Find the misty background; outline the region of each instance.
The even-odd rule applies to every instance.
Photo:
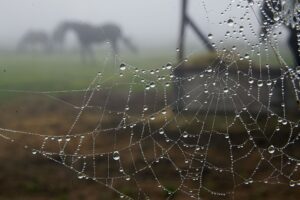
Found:
[[[61,22],[67,20],[76,20],[93,24],[99,25],[110,22],[120,25],[125,35],[132,39],[140,47],[153,47],[160,48],[163,46],[167,46],[171,48],[176,48],[180,21],[180,11],[181,1],[177,0],[153,0],[149,1],[131,0],[122,1],[118,0],[91,0],[87,1],[79,0],[53,0],[49,1],[31,0],[26,1],[14,0],[7,1],[5,0],[0,0],[1,5],[0,10],[0,22],[1,26],[0,37],[0,49],[10,49],[15,47],[20,37],[29,30],[42,30],[52,34],[55,27]],[[212,33],[217,37],[222,38],[225,30],[220,30],[220,22],[229,18],[239,19],[244,11],[239,12],[239,9],[228,9],[223,16],[219,14],[224,11],[231,1],[227,0],[221,2],[218,0],[207,0],[205,1],[189,1],[189,14],[200,27],[205,34]],[[76,39],[74,33],[68,34],[68,44],[76,45]],[[195,41],[195,35],[188,31],[187,41],[190,45]],[[258,30],[258,23],[254,21],[255,29]],[[196,43],[201,50],[202,47],[200,43]],[[240,26],[243,22],[238,22]],[[246,27],[249,22],[245,22]]]

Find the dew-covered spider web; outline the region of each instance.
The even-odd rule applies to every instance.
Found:
[[[264,23],[259,15],[264,15],[262,0],[222,0],[223,10],[216,10],[204,0],[197,2],[203,8],[193,20],[208,24],[204,29],[216,52],[203,56],[198,56],[196,52],[192,52],[183,60],[176,63],[168,61],[162,66],[144,66],[132,65],[119,55],[113,56],[113,65],[105,60],[105,67],[101,68],[85,89],[54,91],[12,90],[0,89],[4,93],[26,93],[45,97],[72,111],[72,122],[65,132],[50,133],[42,131],[38,132],[1,127],[1,137],[22,144],[36,156],[41,156],[54,161],[73,171],[79,179],[87,179],[106,186],[108,191],[116,194],[117,198],[132,199],[238,199],[239,190],[250,185],[257,187],[279,184],[295,187],[300,187],[300,143],[299,110],[300,69],[287,60],[290,54],[282,51],[282,41],[286,36],[280,27],[291,27],[299,30],[299,8],[296,1],[271,1],[282,5],[282,10],[272,6],[273,18],[265,14],[267,19]],[[267,34],[260,33],[258,29],[266,26],[271,27]],[[84,130],[80,126],[87,121],[92,122],[88,128]],[[113,74],[106,73],[107,68],[116,68]],[[16,138],[21,135],[28,140],[20,141]]]

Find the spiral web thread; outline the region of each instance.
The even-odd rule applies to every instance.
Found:
[[[131,199],[154,199],[160,197],[169,199],[175,197],[186,199],[234,199],[236,193],[245,186],[252,185],[285,184],[295,188],[300,185],[299,135],[299,77],[300,71],[297,67],[289,66],[281,55],[279,47],[280,30],[275,28],[285,24],[287,20],[279,17],[276,21],[273,32],[267,37],[258,34],[254,28],[261,25],[257,14],[262,7],[262,1],[237,1],[231,0],[220,14],[223,21],[216,23],[224,33],[221,40],[215,39],[214,33],[209,33],[208,37],[217,51],[210,63],[198,67],[197,72],[192,71],[193,55],[176,65],[167,62],[165,66],[148,69],[138,66],[132,66],[117,56],[115,62],[119,67],[118,72],[107,78],[104,67],[84,90],[44,91],[39,92],[1,90],[1,92],[32,93],[54,99],[77,112],[73,123],[65,133],[54,135],[1,128],[1,136],[14,142],[19,142],[13,139],[15,135],[24,135],[40,142],[39,145],[26,145],[25,148],[32,150],[32,154],[41,156],[59,163],[75,172],[79,179],[89,179],[104,185],[122,198]],[[96,113],[97,121],[89,132],[76,132],[76,127],[80,126],[80,121],[83,116],[90,113]],[[82,103],[78,105],[61,98],[61,94],[82,96]],[[237,8],[241,14],[241,18],[236,17],[232,12]],[[181,76],[174,76],[175,70],[182,70]],[[213,20],[206,13],[209,24]],[[183,71],[184,65],[191,68]],[[202,1],[206,11],[206,1]]]

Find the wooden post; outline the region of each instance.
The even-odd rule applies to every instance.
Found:
[[[193,30],[199,38],[199,39],[203,41],[208,50],[212,52],[215,51],[214,47],[212,46],[210,42],[207,38],[196,25],[188,15],[187,12],[188,0],[182,0],[181,13],[181,21],[179,38],[178,47],[179,49],[177,57],[178,57],[178,61],[181,62],[184,58],[184,54],[185,50],[184,46],[185,40],[185,33],[186,25],[190,25]]]
[[[184,49],[185,33],[185,28],[187,20],[186,14],[187,4],[188,0],[182,0],[181,13],[181,22],[180,29],[179,42],[178,49],[179,47],[178,56],[178,60],[181,61],[183,60],[184,54]]]
[[[192,28],[200,39],[202,40],[209,51],[214,52],[215,50],[211,43],[210,42],[207,38],[194,23],[188,16],[187,19],[187,20],[189,24],[190,24]]]
[[[190,25],[192,29],[196,34],[199,38],[201,40],[202,40],[209,51],[215,51],[215,50],[208,39],[207,38],[195,24],[188,15],[187,12],[188,0],[182,0],[181,9],[181,20],[179,38],[178,45],[178,49],[177,56],[178,62],[182,62],[185,56],[185,47],[184,45],[185,41],[185,37],[186,25]],[[184,107],[184,103],[182,98],[184,94],[183,81],[184,80],[180,78],[185,76],[184,70],[182,70],[182,67],[178,67],[173,70],[174,77],[175,75],[174,89],[175,95],[177,99],[177,103],[174,107],[173,109],[178,112],[180,112]]]

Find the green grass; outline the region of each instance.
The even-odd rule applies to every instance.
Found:
[[[79,53],[68,53],[47,55],[39,54],[18,54],[1,52],[0,57],[0,102],[18,96],[20,93],[4,91],[8,90],[41,91],[72,90],[83,89],[87,88],[89,84],[96,76],[99,71],[103,72],[103,79],[106,80],[105,84],[110,85],[111,83],[120,82],[129,83],[131,79],[130,73],[127,73],[121,80],[118,74],[119,74],[119,65],[122,61],[140,69],[157,69],[169,62],[176,63],[176,52],[168,51],[153,51],[148,50],[138,54],[129,54],[121,55],[122,58],[116,58],[110,55],[108,51],[100,51],[96,52],[97,58],[96,62],[90,62],[85,64],[81,61]],[[209,54],[203,54],[201,60],[203,62],[202,58],[209,57]]]
[[[4,90],[46,91],[65,90],[74,90],[87,88],[89,84],[96,76],[99,71],[103,72],[103,80],[109,80],[105,84],[109,84],[119,79],[119,66],[120,62],[125,62],[141,69],[149,69],[158,68],[170,61],[174,61],[174,55],[169,55],[165,53],[151,53],[151,55],[147,54],[127,55],[122,58],[116,59],[106,52],[98,52],[96,62],[91,62],[83,63],[80,58],[79,54],[75,53],[46,55],[40,54],[18,54],[8,53],[0,55],[0,90],[2,90],[0,94],[1,101],[11,97],[12,93],[3,91]],[[130,76],[125,78],[130,78]]]

